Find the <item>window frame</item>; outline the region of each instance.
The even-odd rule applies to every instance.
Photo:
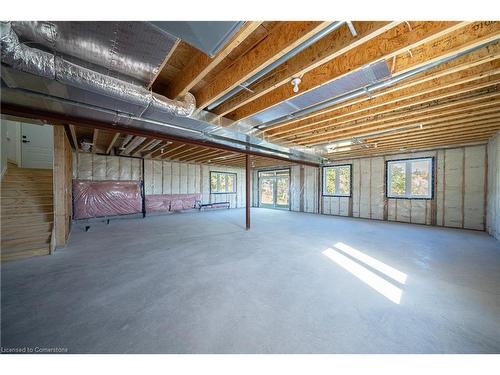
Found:
[[[322,196],[325,197],[345,197],[352,198],[353,184],[353,167],[352,162],[348,164],[327,165],[322,167]],[[325,168],[334,168],[345,167],[348,166],[349,168],[350,173],[349,186],[349,194],[333,194],[329,193],[326,191],[326,187]],[[339,179],[336,178],[336,191],[338,191]]]
[[[237,192],[237,173],[232,172],[214,171],[210,171],[209,176],[209,180],[210,194],[236,194]],[[231,192],[227,192],[213,191],[212,188],[211,182],[212,178],[212,174],[217,174],[232,175],[234,180],[233,187],[233,191]],[[217,188],[220,188],[220,179],[217,179]]]
[[[421,157],[409,158],[386,160],[385,163],[385,197],[388,199],[395,199],[418,200],[434,200],[434,196],[435,166],[435,156],[427,156],[425,157]],[[430,165],[431,169],[430,174],[430,196],[412,196],[411,191],[411,165],[413,161],[430,161]],[[405,192],[409,186],[410,195],[406,194],[405,196],[393,196],[389,195],[390,191],[389,171],[389,165],[392,163],[399,163],[403,162],[406,164],[405,169]],[[409,179],[407,179],[408,175],[409,171]]]

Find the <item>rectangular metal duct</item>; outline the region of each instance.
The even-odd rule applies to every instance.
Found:
[[[80,21],[16,21],[11,24],[21,42],[33,47],[41,46],[52,53],[56,53],[71,62],[113,77],[147,87],[151,84],[159,71],[165,58],[174,46],[176,38],[163,32],[147,22],[104,21],[100,22]]]
[[[245,121],[250,122],[253,126],[262,124],[303,109],[324,101],[383,80],[390,78],[391,74],[385,61],[380,61],[368,66],[348,74],[342,77],[303,94],[292,98],[256,114]]]
[[[202,51],[211,57],[215,55],[230,39],[241,27],[245,23],[242,21],[153,21],[151,23],[160,29],[183,40],[192,46]]]

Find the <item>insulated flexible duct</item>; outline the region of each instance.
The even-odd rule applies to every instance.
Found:
[[[143,106],[145,110],[149,108],[162,112],[184,117],[190,117],[196,108],[196,102],[194,96],[188,92],[181,100],[172,100],[158,94],[149,91],[142,87],[83,67],[70,62],[60,56],[24,45],[19,40],[18,36],[12,28],[10,22],[1,22],[1,54],[2,62],[17,70],[55,80],[61,83],[104,95],[130,103]]]

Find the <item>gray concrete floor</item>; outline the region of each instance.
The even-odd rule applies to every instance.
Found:
[[[190,213],[117,221],[92,227],[88,233],[74,228],[67,248],[54,255],[2,264],[1,337],[3,347],[63,347],[72,352],[163,353],[500,353],[500,247],[498,242],[483,232],[449,229],[261,209],[252,209],[252,231],[244,231],[244,210]],[[401,285],[376,270],[371,270],[404,291],[399,305],[391,301],[321,253],[340,241],[408,275],[406,283]]]

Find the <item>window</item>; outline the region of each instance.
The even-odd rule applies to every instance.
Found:
[[[236,193],[236,173],[216,172],[210,172],[210,190],[211,194],[228,193]]]
[[[344,196],[351,197],[351,164],[348,165],[343,165],[323,167],[323,195],[328,196]]]
[[[433,158],[422,158],[418,159],[414,159],[387,161],[387,198],[393,198],[420,199],[432,199],[433,191]]]

